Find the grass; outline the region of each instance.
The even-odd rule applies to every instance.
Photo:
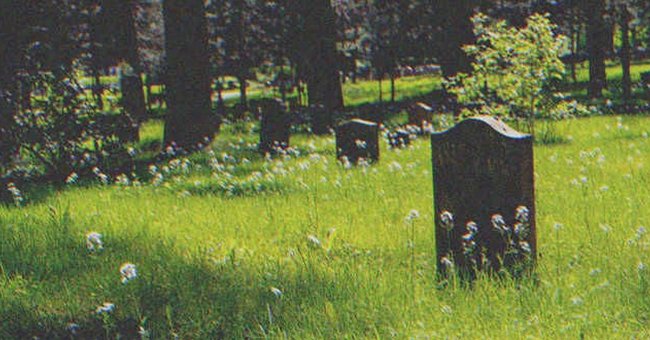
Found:
[[[91,181],[59,188],[43,187],[26,190],[29,198],[38,193],[44,197],[21,208],[0,206],[0,338],[67,338],[67,324],[77,323],[81,337],[112,337],[131,334],[141,326],[154,338],[258,338],[416,338],[420,337],[485,338],[533,337],[546,338],[642,338],[650,336],[650,269],[649,236],[638,227],[650,221],[650,140],[650,117],[608,116],[560,122],[556,129],[571,141],[563,144],[535,146],[535,155],[539,260],[536,281],[497,280],[480,277],[471,288],[452,281],[444,288],[435,277],[435,245],[433,231],[432,185],[429,141],[417,140],[411,149],[387,150],[383,142],[380,163],[368,168],[345,169],[334,161],[333,137],[294,136],[292,142],[301,155],[267,162],[253,151],[256,135],[234,132],[228,125],[212,147],[214,154],[204,152],[193,155],[187,171],[172,166],[160,186],[153,186],[148,176],[141,177],[142,186],[99,185]],[[91,230],[103,233],[104,251],[94,254],[86,251],[84,235]],[[137,265],[139,277],[121,285],[118,269],[126,261]],[[93,312],[105,301],[116,304],[113,313],[103,317]],[[144,140],[160,133],[161,123],[152,123],[143,129]],[[421,213],[412,226],[403,220],[413,208]],[[415,257],[411,255],[410,241],[414,243]],[[262,177],[250,176],[258,170]]]

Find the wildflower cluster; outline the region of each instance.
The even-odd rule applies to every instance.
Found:
[[[86,234],[86,246],[88,250],[92,252],[101,251],[103,248],[102,234],[95,232],[90,232]]]
[[[422,135],[424,131],[423,128],[415,125],[407,125],[396,128],[392,131],[388,129],[384,129],[383,133],[387,141],[390,148],[404,148],[410,146],[411,142],[417,139],[419,135]]]
[[[505,246],[503,254],[491,254],[491,256],[503,256],[500,260],[505,267],[516,266],[522,261],[525,265],[532,254],[532,248],[529,243],[528,239],[531,233],[530,212],[528,208],[524,206],[520,206],[516,208],[513,225],[509,225],[505,220],[501,214],[492,214],[491,221],[493,231],[500,235]],[[490,261],[486,253],[492,250],[502,248],[494,244],[485,244],[491,237],[485,237],[479,238],[480,229],[478,224],[474,221],[468,221],[465,225],[465,229],[460,241],[462,248],[462,255],[466,264],[470,264],[478,268],[486,268],[490,265]],[[447,248],[447,253],[441,259],[441,263],[446,270],[453,266],[454,261],[452,249],[452,232],[455,227],[454,215],[448,211],[443,211],[440,215],[440,226],[442,230],[446,231],[448,243]]]
[[[120,268],[121,281],[124,285],[125,284],[134,279],[137,277],[137,270],[135,265],[127,262],[123,264]]]
[[[24,197],[22,193],[13,182],[9,182],[7,185],[7,190],[11,195],[15,205],[19,207],[23,205],[24,201]]]
[[[511,227],[506,224],[502,216],[498,214],[492,216],[491,220],[493,227],[502,237],[507,246],[506,253],[511,253],[515,255],[520,255],[527,256],[531,254],[532,250],[530,245],[527,240],[530,233],[529,211],[527,207],[523,206],[516,207],[515,220],[515,224]]]

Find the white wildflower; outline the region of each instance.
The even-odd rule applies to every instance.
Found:
[[[134,279],[137,277],[137,270],[135,265],[129,262],[123,264],[120,268],[121,280],[122,283],[125,284]]]
[[[106,314],[110,313],[115,309],[115,305],[113,303],[105,302],[105,303],[97,307],[95,311],[97,315],[98,314]]]
[[[282,292],[281,290],[275,287],[271,287],[270,289],[272,294],[276,296],[277,298],[281,298],[283,293]]]
[[[86,245],[89,251],[93,252],[102,250],[103,249],[102,234],[93,231],[86,234]]]

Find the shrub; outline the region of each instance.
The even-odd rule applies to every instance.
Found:
[[[555,27],[546,15],[535,14],[527,19],[527,25],[522,28],[511,27],[504,21],[495,22],[480,13],[472,18],[477,44],[464,47],[465,52],[473,59],[471,74],[459,74],[445,83],[448,91],[456,96],[460,104],[464,106],[463,115],[485,114],[510,118],[521,118],[526,119],[532,132],[534,132],[534,117],[559,119],[575,115],[582,115],[589,112],[583,107],[575,103],[568,105],[564,98],[557,95],[556,85],[564,76],[565,68],[559,56],[565,46],[565,37],[554,33]]]
[[[99,113],[87,98],[83,88],[71,73],[34,72],[29,78],[33,91],[31,108],[14,113],[14,123],[9,129],[11,136],[10,141],[16,153],[10,164],[4,163],[5,172],[16,172],[16,169],[24,168],[35,169],[37,173],[54,180],[62,180],[72,172],[91,173],[91,169],[96,166],[102,166],[103,160],[113,160],[115,154],[124,154],[121,132],[126,130],[125,126],[129,126],[128,117],[121,115],[110,116],[105,113]]]

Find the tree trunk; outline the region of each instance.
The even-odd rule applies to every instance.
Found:
[[[395,102],[396,93],[395,82],[395,75],[393,70],[391,70],[390,75],[391,96],[391,98],[390,100],[393,105]]]
[[[623,75],[622,79],[623,97],[626,104],[628,103],[631,97],[631,85],[630,62],[630,49],[629,30],[630,14],[626,5],[622,4],[620,8],[621,13],[620,14],[621,38],[622,42],[621,53],[620,57]]]
[[[24,77],[20,77],[19,81],[20,93],[20,108],[21,112],[26,112],[32,109],[31,103],[32,85],[30,82],[29,78]]]
[[[212,138],[214,133],[218,130],[219,122],[211,111],[210,71],[208,50],[207,25],[202,0],[164,0],[163,5],[167,73],[165,78],[166,90],[167,113],[165,117],[165,125],[164,140],[165,146],[174,142],[179,146],[186,148],[193,148],[205,138]]]
[[[382,80],[383,76],[380,76],[377,78],[378,82],[378,89],[379,91],[378,100],[380,104],[383,102],[383,97]]]
[[[576,65],[578,59],[577,56],[577,52],[579,40],[579,30],[576,29],[576,24],[574,21],[576,18],[576,9],[572,8],[570,19],[570,42],[571,46],[570,47],[571,51],[572,59],[570,63],[570,67],[571,77],[574,85],[577,84]]]
[[[93,84],[92,89],[93,95],[95,99],[96,105],[98,110],[102,111],[104,110],[103,99],[103,86],[101,83],[101,77],[98,69],[96,65],[93,65],[91,70],[93,77]]]
[[[122,70],[121,88],[123,101],[123,108],[133,121],[137,128],[147,118],[144,96],[142,78],[141,80],[142,69],[138,52],[138,44],[137,39],[136,24],[134,16],[136,10],[134,1],[130,0],[120,6],[120,14],[124,16],[125,24],[122,30],[121,38],[125,48],[125,55],[123,58],[132,70]],[[136,135],[134,140],[138,139]]]
[[[135,74],[122,73],[120,79],[120,86],[122,94],[122,101],[121,103],[131,127],[128,132],[128,142],[134,142],[139,141],[139,127],[146,117],[146,110],[141,78]]]
[[[16,84],[15,74],[18,67],[20,42],[17,35],[21,28],[19,17],[25,12],[19,8],[22,2],[0,1],[0,41],[0,84],[0,171],[6,169],[5,166],[11,163],[13,155],[17,152],[18,146],[12,135],[12,128],[15,123],[14,117],[16,113],[16,107],[13,100]]]
[[[302,64],[300,68],[304,73],[305,79],[307,84],[308,100],[310,106],[322,106],[324,110],[317,110],[318,114],[312,118],[312,131],[316,134],[327,134],[334,123],[334,115],[344,109],[343,97],[338,66],[338,56],[336,46],[336,39],[335,14],[330,0],[294,0],[295,9],[303,26],[297,32],[298,41],[301,41],[302,48],[297,51],[300,55],[298,61]]]
[[[242,110],[246,110],[248,105],[247,94],[247,77],[241,75],[237,78],[240,85],[240,102]]]
[[[152,107],[152,91],[151,76],[147,74],[146,73],[145,77],[146,101],[146,106],[147,110],[151,115]]]
[[[470,19],[473,14],[473,2],[469,0],[439,0],[434,2],[436,7],[436,12],[441,14],[440,18],[442,26],[442,34],[441,38],[442,44],[445,48],[440,51],[438,57],[444,78],[452,77],[461,72],[468,73],[471,69],[471,60],[462,49],[463,46],[474,42],[475,38],[473,32],[473,27]]]
[[[591,98],[602,98],[602,92],[606,85],[605,49],[607,45],[608,33],[605,21],[603,17],[605,10],[605,5],[604,0],[589,0],[584,2],[585,12],[588,16],[587,25],[587,49],[589,56],[589,80],[588,93]]]

